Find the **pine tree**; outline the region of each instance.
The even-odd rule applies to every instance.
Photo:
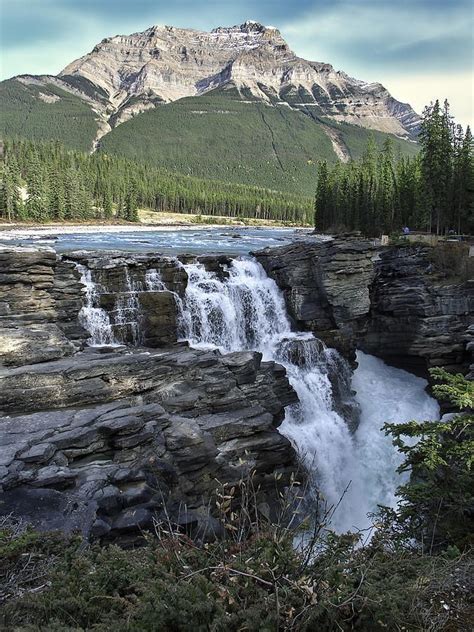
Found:
[[[314,223],[318,230],[324,231],[329,227],[331,210],[330,205],[329,171],[327,161],[321,161],[318,166],[318,176],[315,201],[315,206]]]
[[[128,187],[127,193],[125,199],[124,217],[127,221],[134,222],[138,221],[138,195],[137,186],[135,181],[131,181]]]
[[[70,167],[66,172],[65,177],[65,219],[74,219],[80,217],[81,204],[80,199],[80,186],[76,171]]]
[[[443,111],[438,101],[424,109],[419,139],[421,146],[421,165],[425,202],[430,210],[429,230],[440,234],[445,228],[445,221],[449,203],[452,178],[452,133],[451,120],[449,112],[449,105],[446,101]]]
[[[456,227],[459,234],[464,226],[466,231],[474,232],[474,150],[473,139],[470,127],[468,126],[457,155],[455,164],[456,180],[456,184],[458,191],[458,200],[456,210]]]
[[[103,197],[103,209],[104,219],[110,220],[113,216],[113,204],[111,192],[110,187],[107,182],[105,186]]]
[[[45,222],[49,217],[48,209],[49,197],[49,191],[47,179],[44,167],[41,165],[37,155],[32,153],[29,172],[27,178],[27,185],[28,197],[26,205],[28,213],[30,218],[38,222]]]
[[[16,162],[13,158],[4,166],[2,180],[2,188],[1,215],[10,221],[21,219],[23,212],[23,204],[20,193],[20,188],[21,184],[20,180],[19,171]]]

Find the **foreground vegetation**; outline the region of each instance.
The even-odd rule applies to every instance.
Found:
[[[138,221],[138,208],[146,208],[156,211],[169,211],[228,217],[245,217],[299,223],[308,223],[312,214],[312,203],[309,198],[255,187],[179,175],[103,153],[91,155],[66,149],[58,142],[37,142],[10,140],[4,144],[4,163],[0,168],[0,216],[10,221],[31,220],[37,222],[96,219]]]
[[[25,632],[104,631],[269,631],[283,630],[331,632],[335,630],[367,632],[385,630],[468,632],[472,621],[472,556],[470,551],[473,521],[471,459],[472,461],[474,385],[463,378],[440,371],[434,376],[444,381],[435,392],[465,412],[440,425],[413,422],[402,426],[385,426],[407,457],[403,467],[411,467],[415,476],[400,492],[402,503],[398,512],[381,508],[370,541],[367,533],[337,536],[327,531],[327,523],[335,508],[322,509],[305,533],[304,544],[294,547],[298,529],[283,519],[276,524],[267,522],[249,500],[253,498],[252,488],[246,483],[237,509],[238,490],[222,486],[216,497],[216,514],[223,528],[224,537],[216,542],[198,543],[166,522],[156,523],[155,533],[146,536],[146,545],[132,551],[115,547],[86,546],[77,539],[67,539],[57,534],[40,535],[9,518],[0,527],[0,597],[4,602],[2,614],[4,628]],[[283,507],[284,515],[301,508],[301,495],[295,482]],[[418,439],[418,444],[404,442],[402,434]]]
[[[443,234],[449,231],[468,233],[474,231],[474,147],[470,127],[464,132],[461,126],[455,124],[450,114],[448,102],[442,107],[437,100],[434,105],[427,107],[424,112],[419,139],[421,150],[417,156],[411,158],[398,155],[391,140],[386,140],[380,152],[374,142],[370,142],[362,158],[347,164],[337,164],[332,167],[326,162],[321,162],[319,166],[315,208],[315,222],[317,230],[359,230],[368,235],[398,232],[404,227]]]

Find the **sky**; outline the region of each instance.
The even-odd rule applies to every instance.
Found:
[[[141,31],[156,23],[207,30],[220,26],[239,24],[249,19],[277,27],[296,54],[310,60],[327,62],[353,76],[366,81],[378,81],[385,85],[396,99],[410,103],[419,113],[431,100],[448,98],[456,120],[464,125],[473,123],[473,0],[234,0],[230,2],[223,0],[0,0],[0,78],[5,79],[18,74],[55,74],[73,60],[87,53],[104,37]]]

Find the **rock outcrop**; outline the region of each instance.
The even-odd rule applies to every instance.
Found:
[[[472,359],[472,329],[469,328],[474,318],[474,258],[469,257],[469,247],[465,244],[447,243],[434,248],[417,245],[382,249],[375,267],[376,273],[375,281],[371,289],[371,311],[366,334],[361,338],[361,343],[366,351],[383,357],[392,363],[415,371],[437,366],[443,366],[448,369],[465,372]]]
[[[88,335],[79,322],[78,315],[82,305],[82,295],[83,287],[80,281],[80,276],[73,264],[58,259],[54,250],[47,247],[12,247],[0,246],[0,365],[19,365],[50,360],[70,355],[79,348]]]
[[[79,530],[85,537],[106,540],[134,541],[140,530],[152,527],[154,520],[168,520],[203,537],[217,535],[220,527],[209,507],[213,493],[220,483],[237,484],[251,475],[262,510],[270,515],[277,510],[279,494],[299,467],[290,442],[277,431],[286,407],[298,398],[287,380],[285,369],[274,362],[263,362],[260,353],[243,352],[223,355],[216,351],[193,350],[184,343],[177,344],[176,306],[186,288],[187,274],[178,260],[152,255],[129,258],[121,252],[95,256],[77,252],[63,259],[48,248],[3,248],[0,252],[0,358],[0,514],[17,514],[41,529]],[[99,288],[93,300],[126,341],[144,346],[86,347],[89,335],[80,324],[84,321],[83,304],[91,299],[83,270],[93,273]],[[139,322],[140,340],[129,340],[132,324]],[[113,316],[118,310],[125,314],[120,323]]]
[[[430,367],[441,366],[465,372],[472,361],[474,300],[473,261],[465,244],[447,243],[434,248],[417,245],[390,247],[376,247],[370,242],[356,237],[340,238],[323,241],[317,237],[291,245],[259,251],[255,256],[283,291],[288,310],[298,327],[309,330],[353,360],[356,347],[383,358],[390,363],[423,373]]]
[[[19,513],[42,528],[80,529],[87,537],[118,537],[152,525],[153,518],[163,519],[166,511],[177,524],[192,522],[201,529],[216,526],[206,508],[218,481],[236,484],[252,472],[260,501],[274,507],[277,499],[276,475],[284,486],[296,467],[295,454],[288,440],[275,430],[284,416],[284,406],[296,400],[296,395],[289,385],[283,368],[273,363],[262,363],[260,354],[243,352],[222,356],[217,352],[191,350],[182,345],[171,350],[100,353],[89,350],[61,360],[1,371],[0,378],[0,486],[3,490],[0,511]]]
[[[323,240],[315,238],[296,242],[291,245],[268,249],[255,253],[256,257],[270,277],[274,279],[283,292],[288,311],[298,328],[311,331],[329,345],[337,348],[347,357],[351,358],[361,334],[365,329],[371,305],[370,290],[375,274],[375,269],[373,259],[377,253],[371,241],[350,239],[332,240]]]

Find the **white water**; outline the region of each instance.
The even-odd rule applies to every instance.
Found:
[[[82,325],[90,334],[89,346],[117,345],[118,344],[114,336],[111,324],[110,318],[106,311],[97,305],[99,294],[99,288],[92,278],[92,271],[82,264],[77,264],[77,268],[81,276],[81,281],[85,287],[85,291],[84,304],[79,313],[79,320]]]
[[[223,352],[251,349],[261,351],[265,360],[276,360],[286,367],[289,380],[298,394],[299,403],[288,408],[280,431],[292,441],[310,472],[312,489],[321,493],[330,508],[342,500],[332,519],[332,527],[339,532],[368,528],[371,523],[368,514],[375,511],[379,504],[396,506],[395,490],[402,480],[396,472],[401,458],[389,439],[379,430],[386,421],[398,423],[414,419],[437,419],[439,412],[436,402],[425,393],[426,382],[406,372],[385,365],[382,361],[362,353],[357,354],[359,365],[352,378],[348,365],[335,350],[327,348],[309,333],[293,333],[281,292],[258,263],[251,259],[236,259],[222,277],[206,271],[202,264],[185,265],[189,279],[184,302],[176,295],[183,337],[193,346],[218,348]],[[124,287],[114,306],[112,323],[109,314],[99,306],[100,293],[108,291],[95,283],[91,271],[78,264],[86,289],[84,306],[80,313],[81,322],[91,333],[89,344],[98,346],[120,344],[114,335],[113,325],[122,325],[131,331],[134,344],[140,340],[138,291],[160,291],[166,288],[157,269],[147,270],[143,284],[132,279],[127,267],[124,276]],[[361,410],[360,424],[354,434],[348,426],[357,403],[351,396],[351,387],[357,392],[356,398]],[[341,398],[345,401],[344,415],[337,403]]]
[[[160,273],[156,268],[146,269],[145,276],[145,286],[148,291],[159,291],[166,290],[166,287],[162,280]]]
[[[398,423],[411,420],[438,420],[440,413],[438,403],[425,392],[427,381],[405,371],[387,365],[377,358],[358,351],[357,358],[359,365],[353,376],[352,384],[361,407],[361,422],[355,436],[355,454],[358,464],[357,474],[365,495],[360,499],[359,522],[367,511],[378,504],[394,507],[396,503],[395,489],[408,475],[398,476],[395,471],[404,458],[393,446],[390,439],[378,430],[385,422]]]
[[[436,419],[439,411],[437,405],[424,391],[426,382],[408,373],[387,366],[378,359],[359,353],[359,364],[352,381],[362,413],[360,425],[355,433],[351,433],[347,422],[336,409],[334,398],[334,376],[338,374],[343,391],[350,371],[338,352],[326,348],[310,334],[299,334],[292,331],[282,295],[273,280],[269,279],[260,265],[254,260],[236,259],[228,269],[228,278],[219,279],[215,273],[207,272],[201,264],[185,265],[189,278],[182,316],[183,336],[194,346],[213,346],[225,352],[248,349],[261,351],[265,360],[276,360],[286,367],[289,380],[298,394],[299,403],[288,408],[285,420],[280,429],[294,444],[311,473],[313,485],[322,493],[329,507],[341,502],[333,517],[332,526],[338,531],[367,528],[371,524],[367,514],[376,510],[378,504],[396,505],[395,491],[400,482],[396,469],[400,458],[391,442],[380,430],[385,421],[402,422],[412,419]]]
[[[139,331],[140,307],[138,297],[138,292],[142,290],[141,285],[132,279],[130,274],[129,267],[124,267],[124,290],[117,298],[115,306],[115,324],[127,328],[130,333],[132,344],[138,344],[140,332]]]

